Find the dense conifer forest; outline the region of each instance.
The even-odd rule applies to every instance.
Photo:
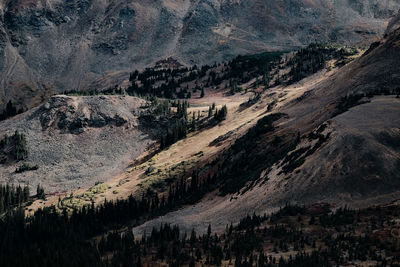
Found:
[[[140,223],[144,217],[159,215],[184,200],[178,188],[169,194],[168,200],[146,197],[139,201],[132,197],[115,203],[106,202],[98,207],[90,206],[69,213],[65,210],[59,214],[54,207],[36,211],[32,216],[24,217],[23,208],[16,208],[3,213],[0,223],[0,266],[184,266],[335,266],[356,261],[375,263],[375,266],[398,266],[400,258],[397,252],[400,245],[397,238],[390,234],[395,219],[400,213],[399,207],[395,205],[359,210],[345,208],[332,212],[329,204],[319,204],[308,206],[287,205],[271,215],[249,215],[241,220],[237,226],[227,225],[224,231],[214,232],[211,224],[206,233],[198,233],[193,229],[190,233],[181,231],[178,226],[165,224],[138,237],[134,236],[130,228]],[[189,196],[193,188],[184,190],[184,195]]]
[[[1,188],[0,195],[2,210],[0,218],[0,266],[199,266],[334,266],[356,261],[374,262],[378,266],[397,266],[399,259],[398,251],[400,245],[397,238],[390,233],[395,225],[394,221],[400,214],[400,206],[392,205],[361,210],[339,209],[334,212],[329,204],[318,204],[306,206],[287,205],[271,215],[253,215],[245,217],[236,225],[227,225],[225,230],[214,231],[210,224],[207,233],[185,232],[173,225],[163,225],[139,236],[135,237],[130,229],[150,219],[167,213],[183,206],[195,203],[208,193],[219,187],[223,189],[226,181],[224,171],[204,178],[198,170],[192,172],[190,181],[183,177],[171,185],[166,194],[158,194],[150,190],[145,193],[138,199],[132,196],[115,202],[107,201],[97,206],[91,205],[80,208],[51,207],[37,210],[27,217],[24,210],[25,203],[35,198],[45,198],[43,187],[38,186],[34,197],[29,196],[29,187],[7,185]],[[285,114],[278,114],[261,120],[253,130],[235,146],[240,145],[253,135],[271,130],[273,122]]]

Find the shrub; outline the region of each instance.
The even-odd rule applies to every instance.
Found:
[[[17,168],[15,172],[17,173],[21,173],[27,171],[36,170],[40,167],[37,165],[31,165],[28,163],[23,163],[22,165]]]

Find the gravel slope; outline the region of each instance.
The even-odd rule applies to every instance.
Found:
[[[342,44],[367,44],[383,35],[388,19],[396,13],[400,7],[400,0],[323,0],[287,0],[283,1],[269,0],[117,0],[110,1],[80,0],[62,1],[58,0],[0,0],[0,108],[10,99],[32,108],[55,92],[60,93],[69,90],[81,90],[107,88],[112,87],[129,77],[127,72],[154,64],[157,60],[172,56],[185,64],[211,64],[243,54],[262,52],[269,50],[289,50],[303,46],[312,42],[336,42]]]
[[[398,171],[400,167],[400,150],[398,146],[400,138],[400,99],[390,96],[373,98],[371,103],[360,105],[329,121],[329,125],[325,132],[330,132],[331,136],[328,142],[320,149],[306,160],[304,164],[294,172],[287,176],[279,174],[280,168],[275,165],[269,173],[267,181],[256,185],[250,190],[242,194],[229,195],[225,197],[220,197],[214,193],[210,194],[197,204],[189,206],[147,222],[133,230],[135,235],[141,235],[145,230],[148,234],[153,228],[165,223],[177,225],[189,234],[193,227],[198,232],[205,233],[210,222],[215,230],[224,230],[227,224],[235,223],[245,216],[254,212],[258,214],[269,213],[290,202],[306,203],[325,202],[351,206],[356,208],[385,203],[400,198],[400,175]]]
[[[55,96],[47,103],[30,111],[0,123],[0,136],[6,134],[10,135],[17,130],[25,134],[28,142],[29,152],[28,162],[39,165],[39,170],[26,172],[19,174],[15,173],[15,169],[21,163],[14,163],[0,166],[0,182],[29,183],[33,188],[39,183],[43,185],[48,193],[79,188],[93,185],[96,181],[104,181],[121,172],[128,163],[142,154],[153,141],[139,125],[138,116],[144,101],[137,98],[126,96],[103,96],[77,97]],[[76,129],[76,125],[83,126]]]

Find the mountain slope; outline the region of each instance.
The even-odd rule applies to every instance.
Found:
[[[127,78],[127,70],[144,67],[162,58],[172,56],[187,64],[209,63],[232,57],[240,53],[244,54],[274,49],[284,50],[302,46],[314,40],[338,42],[345,44],[352,44],[369,42],[382,34],[386,24],[386,20],[400,8],[400,0],[338,1],[279,1],[263,0],[249,1],[201,0],[125,1],[121,0],[105,1],[81,0],[55,1],[22,0],[14,1],[1,0],[0,8],[0,107],[11,99],[19,105],[27,107],[35,106],[55,92],[87,89],[94,81],[101,80],[100,89],[115,85]]]
[[[392,201],[400,197],[400,179],[398,171],[400,164],[400,116],[400,100],[398,96],[400,66],[396,63],[400,56],[400,30],[395,30],[359,58],[344,67],[326,73],[322,72],[291,86],[282,88],[282,102],[269,114],[280,112],[287,115],[273,123],[274,129],[256,136],[242,137],[236,147],[234,146],[222,155],[223,161],[218,163],[222,170],[220,190],[230,193],[223,197],[216,193],[210,194],[197,204],[181,209],[149,222],[136,229],[135,234],[164,222],[178,224],[188,231],[193,227],[201,231],[205,231],[209,222],[220,229],[246,215],[254,212],[259,213],[270,212],[288,202],[307,203],[326,202],[357,207],[363,207]]]
[[[140,124],[139,115],[143,108],[145,101],[134,97],[126,96],[94,96],[82,97],[54,96],[45,104],[10,119],[0,122],[0,140],[5,135],[11,136],[17,130],[26,136],[28,155],[25,162],[38,166],[38,170],[19,173],[15,171],[23,162],[8,161],[0,165],[0,181],[16,184],[30,184],[33,188],[38,184],[42,185],[48,193],[63,192],[78,188],[91,186],[96,183],[103,182],[120,173],[122,169],[144,152],[154,142],[145,127]]]

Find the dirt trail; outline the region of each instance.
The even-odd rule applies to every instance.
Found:
[[[214,29],[213,32],[216,34],[228,39],[251,44],[255,45],[256,48],[267,50],[265,49],[270,49],[270,46],[264,42],[247,40],[242,38],[232,36],[231,34],[226,34],[220,31]],[[239,29],[235,27],[234,27],[231,27],[237,30]],[[249,33],[247,33],[250,35],[253,35]],[[241,31],[245,32],[244,30]]]

